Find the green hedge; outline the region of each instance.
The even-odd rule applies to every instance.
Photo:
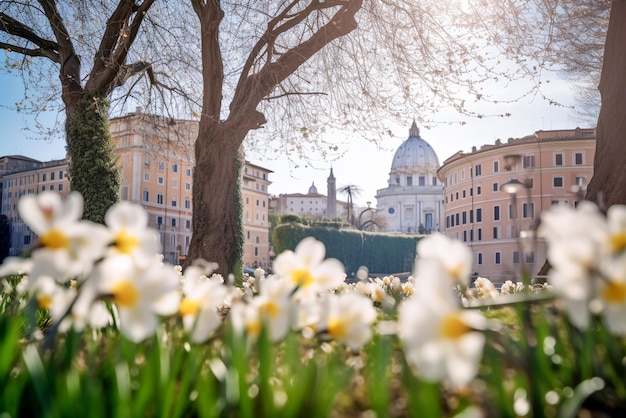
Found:
[[[286,250],[294,250],[297,244],[306,237],[311,236],[324,243],[326,247],[326,256],[340,260],[344,265],[348,276],[352,277],[361,266],[367,267],[372,274],[392,274],[412,271],[416,253],[416,245],[421,237],[417,236],[404,236],[364,232],[353,230],[341,230],[315,226],[311,227],[294,223],[278,225],[272,232],[272,243],[277,254]]]

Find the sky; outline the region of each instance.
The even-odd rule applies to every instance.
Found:
[[[275,195],[286,193],[307,193],[311,185],[315,184],[319,193],[326,194],[326,180],[332,166],[338,188],[347,185],[357,185],[362,193],[353,197],[356,204],[364,208],[368,200],[375,207],[377,190],[387,187],[391,163],[396,149],[408,138],[409,128],[417,115],[407,113],[403,126],[390,122],[389,128],[394,134],[378,147],[366,140],[339,138],[341,157],[333,161],[321,161],[319,157],[315,167],[286,156],[247,154],[246,158],[251,162],[271,170],[269,193]],[[591,127],[576,118],[576,114],[571,108],[555,106],[539,98],[533,100],[526,98],[515,103],[492,105],[485,104],[478,107],[488,114],[499,114],[510,113],[511,117],[463,118],[466,124],[452,123],[439,123],[428,129],[420,126],[420,136],[433,147],[441,163],[458,151],[469,152],[473,146],[479,147],[485,144],[492,144],[498,139],[517,138],[532,134],[538,130],[569,129]],[[60,138],[49,140],[36,136],[27,129],[36,123],[27,115],[17,113],[13,107],[23,96],[23,87],[19,78],[0,74],[0,155],[22,155],[43,161],[65,158],[65,141]],[[574,91],[572,86],[563,80],[553,79],[549,87],[544,91],[550,98],[566,105],[574,105]],[[452,110],[435,115],[439,121],[460,120],[459,115]],[[51,113],[38,119],[44,126],[51,125],[57,113]],[[339,195],[337,199],[346,200],[345,196]]]

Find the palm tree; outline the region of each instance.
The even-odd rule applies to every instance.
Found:
[[[348,223],[354,225],[353,204],[353,196],[359,196],[362,190],[359,186],[353,185],[345,185],[338,189],[339,193],[347,195],[348,204],[347,213],[347,219]]]

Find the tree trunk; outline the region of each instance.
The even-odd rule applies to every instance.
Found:
[[[601,108],[596,129],[597,139],[594,166],[594,174],[588,186],[586,199],[597,202],[604,210],[614,204],[626,204],[626,171],[623,167],[626,156],[626,10],[626,1],[620,0],[612,2],[609,25],[605,46],[602,71],[599,89],[601,94]]]
[[[109,105],[108,100],[100,96],[83,92],[78,101],[67,107],[66,118],[67,152],[69,167],[70,190],[81,192],[84,199],[84,209],[83,218],[103,224],[107,210],[119,200],[120,180],[120,175],[113,152],[113,144],[109,129],[108,112]]]
[[[243,242],[242,207],[240,187],[241,172],[244,162],[240,147],[246,134],[237,129],[231,129],[227,123],[215,122],[201,119],[198,137],[195,144],[195,166],[193,180],[193,210],[192,237],[186,261],[185,267],[197,259],[215,262],[219,265],[217,272],[226,278],[229,273],[233,273],[237,279],[241,279]]]

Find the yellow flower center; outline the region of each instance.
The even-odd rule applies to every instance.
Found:
[[[618,253],[623,252],[626,248],[626,232],[621,232],[610,236],[610,239],[611,245],[614,253]]]
[[[113,286],[112,291],[114,298],[116,303],[123,307],[130,308],[135,306],[139,298],[139,293],[135,285],[131,281],[125,280],[120,282]]]
[[[133,235],[128,234],[124,228],[115,236],[115,245],[118,250],[119,251],[126,254],[130,254],[134,248],[135,248],[139,245],[139,241],[137,237]]]
[[[346,321],[340,318],[330,318],[327,322],[327,326],[328,332],[333,338],[338,339],[344,338],[347,334],[347,326]]]
[[[179,312],[181,316],[194,315],[198,312],[200,305],[198,301],[190,300],[191,299],[184,297],[180,303]]]
[[[69,246],[69,240],[66,235],[62,232],[56,229],[52,229],[40,237],[40,244],[47,248],[56,249],[65,248]]]
[[[52,297],[48,295],[39,295],[37,298],[37,302],[39,307],[44,309],[48,309],[51,307],[52,303]]]
[[[448,269],[448,273],[453,280],[458,281],[461,277],[461,273],[463,269],[463,265],[462,264],[458,264]]]
[[[291,278],[293,282],[297,285],[304,287],[308,287],[312,284],[314,280],[312,276],[308,270],[297,270],[292,273],[292,277]]]
[[[603,290],[602,295],[605,300],[610,303],[623,303],[626,299],[626,283],[620,282],[609,282]]]
[[[254,319],[256,320],[251,320],[247,321],[245,325],[246,331],[249,336],[256,337],[260,334],[261,328],[261,321],[258,319]]]
[[[444,338],[456,340],[472,330],[461,319],[459,313],[454,313],[446,316],[442,321],[440,325],[440,333]]]
[[[263,304],[260,308],[262,312],[273,318],[274,318],[278,315],[280,311],[278,305],[272,301],[268,301]]]

